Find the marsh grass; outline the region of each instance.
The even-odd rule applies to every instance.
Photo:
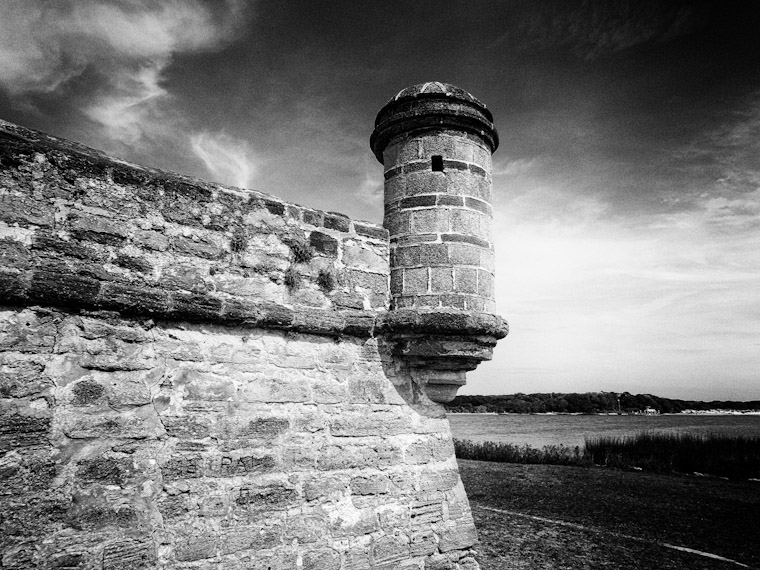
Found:
[[[738,479],[760,478],[760,437],[715,434],[669,433],[643,432],[632,436],[620,437],[602,437],[586,439],[583,454],[588,457],[591,463],[616,468],[637,468],[648,471],[662,473],[672,472],[699,473]]]
[[[454,439],[454,445],[456,456],[461,459],[466,459],[507,463],[567,465],[576,465],[581,466],[590,465],[583,455],[583,451],[579,446],[572,447],[561,445],[549,445],[539,449],[526,444],[521,446],[507,443],[484,442],[478,443],[467,440]]]
[[[760,438],[752,436],[733,436],[718,434],[701,435],[685,433],[677,434],[650,432],[643,432],[636,435],[624,437],[601,437],[587,439],[583,448],[554,445],[536,448],[527,445],[487,442],[478,443],[467,440],[453,440],[457,458],[494,462],[528,464],[569,465],[589,467],[595,465],[619,469],[637,469],[658,473],[694,473],[738,479],[760,478]]]

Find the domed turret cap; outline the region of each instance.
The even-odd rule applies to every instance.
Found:
[[[378,160],[383,164],[383,152],[392,139],[400,135],[409,134],[416,131],[434,129],[447,129],[464,130],[482,138],[494,152],[498,146],[498,133],[494,127],[492,114],[483,103],[466,91],[451,84],[438,82],[427,82],[408,87],[402,90],[381,109],[375,120],[375,128],[370,139],[370,145]]]

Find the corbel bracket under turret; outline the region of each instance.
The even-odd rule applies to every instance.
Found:
[[[508,334],[508,323],[499,316],[486,313],[470,313],[452,310],[421,311],[417,310],[397,310],[386,313],[380,320],[382,334],[391,347],[392,354],[403,360],[422,384],[428,397],[438,403],[449,403],[456,395],[457,390],[466,383],[465,375],[467,371],[474,370],[483,360],[490,360],[497,341]]]

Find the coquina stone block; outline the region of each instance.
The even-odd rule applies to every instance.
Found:
[[[506,322],[494,315],[489,158],[498,141],[485,108],[470,95],[445,84],[425,84],[400,93],[381,114],[372,147],[386,167],[386,226],[286,203],[263,193],[229,188],[114,160],[94,150],[0,121],[0,477],[0,564],[3,568],[176,569],[477,569],[471,550],[478,539],[456,465],[448,423],[439,404],[506,332]],[[408,104],[453,118],[436,130],[390,127],[382,118]]]

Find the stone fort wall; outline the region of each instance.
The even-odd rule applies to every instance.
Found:
[[[220,186],[126,163],[81,146],[0,121],[0,537],[0,568],[185,569],[475,569],[476,533],[454,455],[448,423],[437,400],[448,384],[461,385],[464,371],[488,356],[497,339],[506,334],[506,323],[492,314],[449,311],[390,310],[391,242],[383,227],[283,202],[265,194]],[[436,365],[450,356],[461,365]]]

